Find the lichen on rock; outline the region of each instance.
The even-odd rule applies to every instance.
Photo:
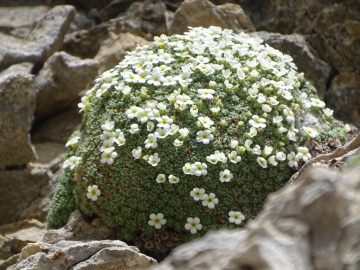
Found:
[[[140,47],[129,53],[121,63],[99,77],[94,87],[86,93],[79,105],[84,114],[80,135],[67,156],[63,179],[68,185],[60,184],[49,215],[49,228],[61,227],[71,210],[62,211],[61,201],[68,202],[75,199],[76,205],[87,215],[97,215],[110,226],[119,227],[122,239],[135,241],[141,235],[149,241],[163,231],[173,234],[184,242],[198,237],[211,230],[239,227],[259,213],[268,194],[281,188],[295,170],[311,157],[305,142],[314,140],[319,142],[333,138],[345,141],[346,130],[332,117],[332,113],[316,95],[316,90],[297,72],[291,57],[261,43],[260,38],[252,38],[245,34],[234,35],[230,30],[223,30],[217,26],[208,28],[191,28],[185,35],[163,36],[155,38],[153,45]],[[61,198],[61,194],[70,196],[69,200]]]

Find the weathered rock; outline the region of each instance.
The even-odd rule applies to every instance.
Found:
[[[135,49],[137,45],[142,46],[152,43],[140,37],[134,35],[130,33],[122,33],[118,35],[111,34],[111,38],[104,41],[101,46],[100,50],[94,59],[98,61],[100,65],[99,74],[103,73],[103,72],[112,68],[116,65],[123,60],[127,52]]]
[[[49,164],[45,166],[35,166],[30,164],[27,168],[23,169],[20,168],[6,171],[4,170],[0,171],[0,177],[2,188],[2,196],[0,196],[0,213],[2,213],[0,221],[0,225],[11,223],[17,220],[21,220],[34,218],[42,222],[45,221],[51,200],[55,190],[57,178],[53,176],[55,175],[62,163],[62,157],[60,157]]]
[[[87,83],[96,77],[99,67],[98,62],[94,60],[88,59],[82,60],[76,57],[74,57],[64,52],[57,52],[47,60],[44,66],[36,77],[36,82],[39,88],[36,100],[35,118],[42,119],[51,116],[59,112],[76,99],[77,99],[80,92],[85,89]]]
[[[358,229],[360,225],[360,164],[354,168],[335,171],[323,168],[306,169],[294,183],[269,196],[263,210],[254,221],[250,222],[245,230],[220,231],[208,234],[201,239],[179,247],[155,269],[274,269],[358,269],[360,262],[360,235]],[[356,139],[359,148],[360,137]]]
[[[18,73],[27,73],[31,74],[34,67],[34,64],[27,62],[22,63],[13,65],[6,69],[1,72],[0,73],[0,77],[4,77],[2,76]]]
[[[122,33],[129,32],[133,34],[144,38],[148,40],[153,40],[153,36],[159,36],[167,33],[164,14],[166,7],[164,3],[160,0],[146,0],[142,2],[133,2],[130,6],[125,13],[121,14],[116,18],[109,21],[109,30],[117,34]]]
[[[99,16],[102,22],[107,21],[118,16],[121,13],[126,12],[129,7],[132,3],[134,1],[130,0],[115,0],[105,7],[99,12]]]
[[[223,28],[232,29],[236,33],[243,31],[254,31],[255,29],[251,21],[243,11],[239,5],[233,4],[226,4],[222,6],[216,6],[208,0],[185,0],[176,11],[171,25],[168,29],[168,35],[178,34],[182,34],[188,30],[188,26],[199,27],[219,26]]]
[[[32,26],[36,19],[43,16],[48,12],[50,8],[44,5],[34,6],[12,7],[0,7],[0,31],[21,38],[26,38],[29,33],[30,33]]]
[[[93,58],[98,52],[101,46],[101,42],[108,38],[109,36],[108,30],[107,26],[103,25],[98,25],[89,29],[73,32],[65,36],[63,45],[62,50],[74,56],[82,58]]]
[[[31,145],[29,133],[33,119],[33,114],[35,106],[35,100],[37,88],[35,82],[34,76],[26,73],[19,73],[5,76],[0,78],[0,170],[5,168],[7,166],[13,166],[26,164],[36,158],[36,155]],[[0,176],[0,180],[3,185],[4,181]]]
[[[307,80],[313,85],[314,85],[320,98],[323,100],[325,95],[327,84],[331,71],[331,69],[329,65],[318,57],[317,52],[308,44],[303,36],[298,34],[284,35],[276,33],[258,32],[249,34],[252,36],[257,36],[263,39],[265,44],[267,44],[274,48],[275,48],[286,54],[292,56],[297,67],[299,72],[303,72]]]
[[[65,144],[61,143],[47,142],[41,142],[37,143],[32,144],[37,154],[37,157],[36,162],[32,162],[32,164],[41,165],[45,165],[47,164],[56,158],[60,155],[65,153],[66,149]]]
[[[57,230],[48,230],[43,237],[42,242],[50,244],[54,244],[62,240],[73,241],[87,241],[94,240],[111,239],[115,239],[116,235],[116,231],[105,224],[100,218],[96,218],[92,220],[82,214],[80,211],[76,210],[70,216],[67,223],[64,227]]]
[[[16,254],[21,252],[22,248],[23,248],[29,243],[34,243],[41,240],[46,230],[43,224],[37,220],[32,219],[30,220],[24,220],[13,223],[6,225],[0,227],[0,259],[6,259]]]
[[[330,88],[326,92],[325,100],[327,104],[327,106],[334,110],[334,116],[339,119],[346,122],[351,123],[360,128],[360,75],[350,71],[344,71],[338,75],[332,80]]]
[[[44,251],[43,247],[44,243],[37,243],[42,250],[43,251],[34,250],[34,244],[32,247],[34,254],[21,261],[21,259],[27,256],[21,255],[17,264],[9,267],[8,270],[33,269],[41,270],[54,269],[64,270],[71,269],[75,270],[90,269],[101,269],[105,270],[116,269],[123,269],[127,270],[134,269],[144,269],[156,264],[155,260],[140,253],[136,247],[130,246],[118,240],[104,240],[102,241],[81,242],[73,241],[62,241],[53,245],[49,245]],[[23,252],[27,251],[27,247],[25,247]]]
[[[26,39],[16,39],[13,37],[5,35],[1,37],[2,41],[0,44],[0,70],[17,63],[26,62],[30,62],[34,63],[38,66],[41,66],[46,60],[50,56],[61,48],[64,37],[75,14],[73,6],[57,6],[52,9],[44,16],[36,20],[31,31]]]

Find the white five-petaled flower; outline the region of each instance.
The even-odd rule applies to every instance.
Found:
[[[184,174],[193,175],[194,173],[194,171],[192,165],[190,163],[186,163],[183,167],[183,170]]]
[[[238,143],[239,144],[237,140],[231,140],[230,145],[230,147],[234,149],[234,148],[238,147]]]
[[[189,135],[189,130],[186,128],[182,128],[178,130],[178,131],[182,138],[183,136],[183,138],[187,137],[188,133]]]
[[[138,124],[132,124],[131,123],[129,132],[132,134],[134,134],[140,130]]]
[[[196,137],[197,142],[201,142],[205,144],[209,144],[214,138],[215,137],[211,134],[210,130],[205,130],[203,131],[198,131],[197,134],[197,139]]]
[[[155,136],[158,138],[164,138],[168,136],[169,135],[168,130],[168,128],[157,128],[155,132]]]
[[[256,159],[259,165],[263,168],[267,168],[267,161],[262,157],[257,157],[257,159]]]
[[[276,159],[274,155],[272,157],[271,155],[268,159],[268,163],[272,165],[273,166],[277,166],[278,165],[278,161],[277,163]]]
[[[211,163],[214,164],[215,164],[219,161],[217,155],[213,154],[210,154],[212,155],[206,157],[206,160]]]
[[[282,152],[277,152],[276,155],[276,159],[279,161],[285,161],[286,159],[286,154]]]
[[[197,91],[198,93],[200,98],[203,99],[212,99],[214,94],[215,94],[215,91],[211,89],[198,89]]]
[[[173,175],[169,175],[169,177],[168,178],[170,183],[175,184],[179,182],[179,178]]]
[[[255,127],[251,127],[249,132],[247,134],[251,137],[255,137],[257,134],[257,129]]]
[[[198,117],[198,119],[203,126],[205,128],[209,128],[215,123],[208,117]]]
[[[156,166],[157,166],[161,159],[159,158],[158,153],[154,153],[154,154],[149,156],[148,161],[149,164],[155,167]]]
[[[180,139],[175,139],[174,143],[172,144],[176,147],[179,147],[183,145],[183,141],[179,140]]]
[[[297,155],[299,159],[303,159],[304,162],[306,162],[311,158],[311,154],[309,153],[308,148],[304,147],[299,147],[298,149],[298,153]]]
[[[105,131],[109,131],[113,130],[114,126],[114,121],[111,121],[107,120],[106,119],[105,124],[101,125],[101,128]]]
[[[207,206],[208,208],[212,209],[216,206],[214,205],[219,203],[217,202],[219,202],[214,193],[210,193],[208,196],[208,194],[204,194],[201,196],[202,204],[203,206]]]
[[[200,188],[195,188],[190,192],[190,196],[194,198],[195,201],[197,201],[201,200],[203,194],[205,194],[205,190],[203,188],[199,189]]]
[[[309,127],[303,127],[304,130],[309,137],[314,138],[318,135],[318,132],[313,129]]]
[[[294,152],[291,152],[291,153],[287,155],[287,159],[290,161],[288,163],[289,167],[296,167],[298,166],[298,162],[299,158]]]
[[[190,97],[185,94],[181,94],[183,95],[177,95],[176,98],[176,103],[180,105],[192,105],[193,103],[193,102]]]
[[[141,156],[142,149],[141,147],[137,147],[137,149],[133,149],[132,152],[132,156],[133,154],[134,159],[139,159]]]
[[[157,229],[161,229],[162,225],[165,225],[166,223],[166,219],[164,219],[164,215],[161,213],[156,214],[158,215],[152,214],[150,216],[150,220],[148,222],[149,225],[155,227]]]
[[[71,156],[69,159],[65,160],[63,164],[63,168],[68,168],[69,166],[70,170],[72,170],[77,167],[80,163],[81,159],[81,157]]]
[[[242,223],[243,220],[245,220],[245,217],[241,212],[237,211],[231,211],[228,213],[229,217],[229,221],[230,223],[234,223],[238,225]]]
[[[104,149],[103,153],[101,155],[101,160],[100,160],[102,164],[106,163],[110,165],[114,163],[114,159],[116,158],[118,154],[116,152],[112,152],[113,150],[113,148],[108,148],[110,149]]]
[[[283,111],[284,116],[285,116],[288,123],[290,123],[294,121],[295,120],[294,115],[294,114],[290,109],[286,108]]]
[[[162,118],[155,119],[158,121],[157,126],[161,128],[164,128],[169,129],[171,124],[173,123],[173,120],[169,117],[165,115],[163,116],[160,117]]]
[[[141,109],[142,111],[142,109],[136,106],[133,106],[125,112],[126,115],[128,119],[135,119],[133,118],[137,117],[138,114]]]
[[[233,175],[228,169],[224,169],[226,170],[220,172],[219,175],[220,179],[219,177],[220,182],[229,182],[233,177]]]
[[[156,182],[159,183],[164,183],[166,180],[166,176],[163,174],[159,174],[156,179]]]
[[[126,140],[123,133],[120,129],[116,129],[114,133],[115,133],[114,138],[113,138],[115,143],[119,146],[121,146],[125,144]]]
[[[99,198],[97,197],[101,195],[101,191],[98,189],[98,185],[91,185],[93,186],[88,186],[88,189],[87,198],[92,200],[95,201]]]
[[[251,120],[249,120],[249,123],[252,127],[257,128],[265,128],[266,126],[266,120],[263,118],[258,117],[260,116],[254,115],[253,115]]]
[[[152,109],[148,108],[144,109],[140,109],[137,115],[137,117],[138,121],[142,123],[146,123],[148,120],[153,118],[153,113]]]
[[[311,99],[311,104],[312,106],[321,108],[325,107],[325,103],[324,102],[320,100],[315,98],[311,98],[310,101]]]
[[[329,109],[330,108],[325,108],[323,111],[326,116],[328,116],[328,117],[333,115],[333,110]]]
[[[81,137],[77,136],[73,138],[69,140],[68,140],[65,146],[66,147],[70,146],[74,146],[77,145],[80,140],[80,138]]]
[[[204,175],[208,174],[207,173],[207,165],[204,163],[198,162],[196,162],[190,166],[192,166],[192,171],[193,175],[199,176]]]
[[[149,149],[150,148],[156,148],[158,146],[156,140],[157,142],[157,136],[156,138],[155,134],[148,134],[148,139],[146,139],[145,144],[145,148]]]
[[[202,225],[200,223],[200,219],[197,217],[193,218],[189,217],[187,219],[187,223],[185,225],[185,229],[190,231],[192,234],[196,234],[197,232],[197,231],[202,229]]]
[[[241,157],[237,155],[237,152],[236,151],[232,151],[229,155],[228,153],[228,157],[230,161],[230,162],[235,163],[237,163],[241,161]]]

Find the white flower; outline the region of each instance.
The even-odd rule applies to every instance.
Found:
[[[197,134],[197,139],[196,137],[197,142],[201,142],[205,144],[209,144],[214,138],[215,137],[211,134],[210,130],[205,130],[203,131],[198,131]]]
[[[348,134],[351,130],[351,127],[347,124],[345,124],[344,129]]]
[[[251,140],[247,139],[244,144],[245,147],[247,151],[252,151],[252,148],[249,146],[254,142]]]
[[[168,132],[168,129],[166,128],[157,128],[155,132],[155,136],[158,138],[165,138],[168,134],[169,136]]]
[[[112,137],[110,140],[107,140],[103,141],[103,145],[101,146],[100,151],[103,152],[106,150],[111,152],[115,150],[115,148],[113,146],[114,141]]]
[[[175,139],[174,143],[172,144],[176,147],[181,147],[179,146],[183,145],[183,141],[179,140],[180,139]]]
[[[141,147],[137,147],[137,149],[133,149],[132,152],[132,156],[133,154],[134,159],[137,159],[141,157],[142,148]]]
[[[228,169],[224,169],[226,170],[220,172],[219,175],[220,179],[219,177],[220,182],[229,182],[233,177],[233,175]]]
[[[68,140],[65,146],[66,147],[71,146],[69,145],[73,146],[77,145],[80,140],[80,138],[81,137],[77,136],[73,138],[69,140]]]
[[[193,174],[197,176],[206,175],[207,173],[207,165],[204,163],[199,162],[195,162],[195,163],[190,166],[192,166],[192,170]]]
[[[238,143],[239,144],[237,140],[231,140],[230,145],[230,147],[234,149],[234,148],[238,147]]]
[[[329,109],[330,108],[325,108],[323,111],[326,116],[332,116],[333,114],[333,110]]]
[[[257,96],[257,101],[261,104],[265,102],[266,102],[267,97],[263,94],[261,93],[260,92]],[[270,109],[271,111],[271,108]]]
[[[149,156],[148,163],[154,167],[157,166],[161,159],[159,158],[158,153],[154,153],[154,154]]]
[[[204,194],[201,196],[202,204],[203,206],[207,206],[208,208],[213,209],[215,206],[215,204],[218,204],[218,200],[215,195],[214,193],[210,193],[208,196],[208,194]]]
[[[265,104],[262,105],[262,110],[267,113],[271,112],[272,110],[272,109],[269,105]]]
[[[272,157],[271,155],[268,159],[268,163],[269,163],[273,166],[279,165],[278,164],[278,162],[276,160],[274,154]]]
[[[286,154],[282,152],[277,152],[276,155],[276,159],[279,161],[285,161],[286,157]]]
[[[303,127],[304,130],[309,137],[314,138],[318,135],[318,132],[313,129],[309,127]]]
[[[215,91],[211,89],[198,89],[197,91],[198,93],[200,98],[203,99],[212,99],[214,94],[215,94]]]
[[[205,190],[203,188],[199,189],[200,188],[194,188],[190,193],[191,197],[193,197],[195,201],[199,201],[204,193],[205,193]]]
[[[187,223],[185,225],[185,229],[190,231],[192,234],[196,234],[198,230],[200,230],[202,229],[202,225],[200,223],[200,219],[197,217],[193,218],[189,217],[188,219],[187,217]]]
[[[97,197],[101,195],[101,191],[99,190],[97,185],[91,185],[93,186],[88,186],[88,189],[87,198],[92,200],[95,201],[99,198]]]
[[[210,109],[213,114],[216,115],[219,113],[220,109],[220,107],[211,107]]]
[[[282,126],[278,128],[278,132],[280,133],[284,133],[288,130]]]
[[[163,103],[159,102],[161,103],[159,103],[156,105],[159,110],[164,111],[165,111],[167,106]]]
[[[136,117],[137,117],[138,114],[141,109],[142,111],[142,109],[136,106],[133,106],[125,112],[126,115],[128,119],[132,119]]]
[[[219,162],[220,160],[222,163],[226,163],[227,162],[227,158],[224,153],[217,150],[216,150],[214,154],[215,154]]]
[[[126,140],[123,133],[120,129],[116,129],[115,131],[114,142],[119,146],[121,146],[125,144]]]
[[[114,126],[114,121],[110,121],[106,120],[105,123],[106,124],[101,125],[101,128],[105,131],[109,131],[113,130]]]
[[[211,163],[214,164],[215,164],[219,161],[216,155],[215,154],[211,154],[211,155],[206,157],[206,160]]]
[[[190,97],[185,94],[181,94],[183,95],[177,95],[176,98],[176,103],[180,105],[192,105],[193,103],[193,102]]]
[[[233,151],[229,154],[228,155],[230,162],[235,163],[237,163],[241,161],[241,157],[237,155],[237,152],[235,151]]]
[[[215,123],[208,117],[198,117],[198,119],[204,127],[205,128],[209,128]]]
[[[65,160],[63,164],[63,168],[66,168],[69,167],[71,171],[72,170],[77,167],[80,163],[81,159],[81,157],[71,156],[69,159]]]
[[[308,148],[304,147],[299,147],[298,149],[298,153],[297,155],[299,159],[303,159],[304,162],[306,162],[311,158],[311,154],[309,153]]]
[[[325,107],[325,103],[324,102],[320,100],[315,98],[311,98],[310,101],[311,99],[311,104],[312,106],[321,108]]]
[[[251,137],[253,137],[257,135],[257,129],[255,127],[251,127],[249,132],[247,134]]]
[[[145,110],[142,109],[138,111],[137,117],[138,121],[142,123],[146,123],[148,120],[153,118],[153,113],[151,109],[150,108],[146,108]]]
[[[174,176],[175,175],[169,175],[168,179],[169,177],[169,182],[173,184],[175,184],[179,182],[179,178]]]
[[[153,122],[152,121],[148,121],[147,124],[147,131],[151,132],[151,130],[152,132],[155,126]]]
[[[132,134],[134,134],[140,130],[138,126],[138,124],[132,124],[131,123],[129,132]]]
[[[256,115],[253,115],[251,120],[249,120],[249,123],[252,127],[257,128],[265,128],[266,126],[266,120],[262,118],[258,118],[260,117]]]
[[[288,163],[289,167],[297,167],[298,165],[298,161],[299,159],[297,155],[293,152],[291,152],[291,153],[287,155],[287,159],[290,161]]]
[[[156,119],[159,123],[156,125],[159,127],[168,129],[173,122],[173,120],[169,117],[165,115],[163,116],[161,116],[161,118]]]
[[[241,212],[237,211],[231,211],[228,213],[229,217],[229,221],[230,223],[234,223],[238,225],[241,224],[242,221],[245,220],[245,217]]]
[[[171,124],[170,129],[168,131],[169,135],[173,135],[178,132],[179,128],[179,126],[175,124]]]
[[[149,219],[148,223],[150,226],[154,226],[157,229],[161,229],[162,225],[165,225],[166,223],[166,219],[164,219],[164,215],[161,213],[156,214],[158,215],[152,214],[150,216],[150,221]]]
[[[110,151],[114,149],[105,149],[101,156],[101,160],[100,160],[102,164],[106,163],[110,165],[114,163],[114,159],[116,158],[118,154],[115,152]]]
[[[105,130],[104,129],[103,134],[100,135],[100,139],[104,141],[109,140],[111,140],[115,135],[115,133],[114,132],[110,132],[110,131]]]
[[[186,128],[182,128],[178,130],[178,131],[182,138],[183,136],[183,138],[187,137],[188,133],[189,135],[189,130]]]
[[[148,139],[146,139],[145,144],[145,148],[149,149],[150,148],[156,148],[158,146],[156,140],[157,142],[157,136],[156,138],[155,134],[148,134]]]
[[[296,136],[294,135],[296,135],[294,131],[289,131],[287,134],[287,138],[292,141],[296,141]]]
[[[261,155],[261,149],[259,145],[255,145],[253,149],[251,150],[253,154],[260,155]]]
[[[256,159],[259,165],[263,168],[267,168],[267,162],[264,158],[260,157],[256,157],[258,158]]]
[[[270,97],[268,102],[269,102],[270,105],[275,106],[280,102],[278,100],[277,102],[276,96],[274,97]]]
[[[159,183],[164,183],[166,180],[166,176],[163,174],[159,174],[156,179],[156,182]]]
[[[285,108],[283,111],[284,116],[285,116],[288,123],[289,123],[293,122],[295,118],[294,117],[294,113],[289,109]]]
[[[283,121],[283,117],[281,116],[275,116],[277,117],[273,117],[273,123],[275,124],[279,124]]]
[[[193,117],[196,117],[198,113],[198,109],[196,105],[194,105],[190,108],[190,112]]]
[[[183,171],[185,175],[186,174],[193,175],[194,173],[194,169],[190,163],[186,163],[183,167]]]

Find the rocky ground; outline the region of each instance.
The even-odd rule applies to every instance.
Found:
[[[334,112],[335,117],[353,125],[349,136],[354,137],[360,124],[360,48],[360,3],[356,0],[343,1],[339,3],[329,0],[302,1],[276,0],[264,1],[238,0],[229,1],[223,0],[145,0],[141,1],[117,0],[53,0],[20,1],[1,0],[0,7],[0,181],[2,188],[0,199],[0,270],[12,265],[9,269],[47,269],[57,262],[57,269],[121,268],[125,269],[146,268],[156,263],[154,259],[140,253],[138,249],[116,240],[116,232],[106,226],[99,219],[88,220],[78,212],[73,213],[67,225],[58,231],[46,231],[44,225],[49,205],[57,183],[67,139],[79,126],[81,119],[77,105],[82,94],[92,86],[92,82],[96,77],[122,60],[126,53],[139,45],[150,44],[154,37],[163,34],[181,34],[190,26],[206,26],[214,25],[232,29],[236,33],[243,31],[262,38],[264,42],[292,56],[300,71],[316,86],[319,95]],[[313,159],[307,167],[328,167],[311,172],[304,168],[297,181],[271,197],[261,214],[242,231],[223,231],[211,234],[198,241],[180,247],[161,264],[158,269],[215,269],[237,269],[241,266],[250,269],[287,269],[360,269],[358,244],[360,237],[357,231],[360,204],[356,197],[359,187],[359,170],[343,169],[351,156],[359,152],[360,142],[358,137],[349,145],[330,154]]]

